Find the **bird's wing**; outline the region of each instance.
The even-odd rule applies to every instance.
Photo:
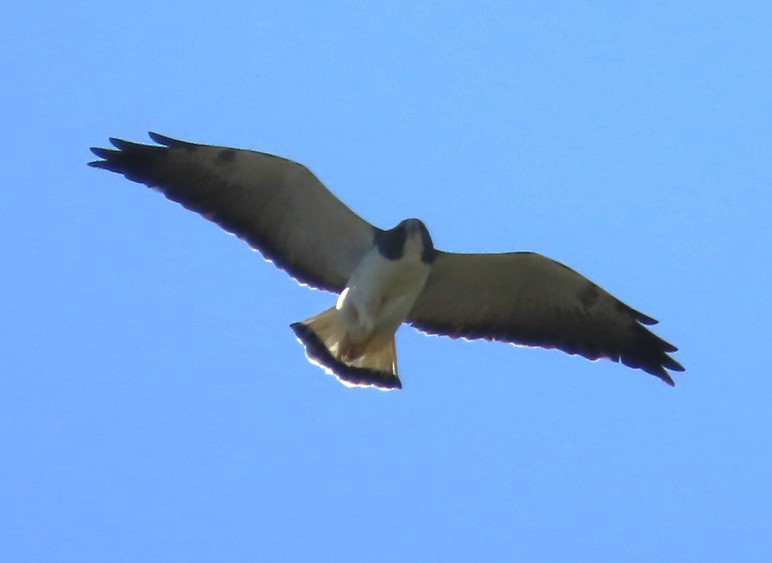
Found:
[[[213,221],[244,240],[303,284],[335,292],[341,291],[360,258],[372,245],[376,229],[353,212],[339,200],[303,165],[275,156],[252,151],[195,144],[150,133],[150,138],[161,146],[144,145],[113,138],[109,140],[117,149],[91,148],[100,159],[89,165],[122,174],[130,180],[143,183],[160,191],[167,197]]]
[[[678,350],[642,326],[656,324],[655,320],[629,307],[598,286],[566,266],[535,253],[523,252],[500,254],[458,254],[439,252],[425,287],[408,316],[407,322],[425,332],[465,338],[480,338],[562,350],[570,354],[578,354],[593,360],[603,357],[647,371],[673,386],[673,380],[666,370],[683,371],[683,367],[667,354]]]

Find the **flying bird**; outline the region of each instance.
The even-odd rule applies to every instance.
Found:
[[[645,328],[658,322],[627,305],[569,267],[533,252],[490,254],[461,254],[437,250],[425,225],[419,219],[407,219],[387,231],[371,225],[342,203],[303,165],[280,157],[255,151],[190,143],[153,133],[148,134],[157,145],[145,145],[110,137],[114,149],[91,148],[99,159],[88,165],[124,175],[127,179],[145,184],[239,237],[304,285],[339,294],[335,306],[291,326],[310,360],[339,378],[345,385],[401,389],[394,335],[403,322],[427,333],[459,338],[496,340],[521,345],[555,348],[591,359],[606,358],[649,373],[674,386],[669,371],[685,370],[670,354],[678,349]]]

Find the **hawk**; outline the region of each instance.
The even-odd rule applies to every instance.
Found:
[[[425,225],[419,219],[407,219],[387,231],[371,225],[342,203],[303,165],[280,157],[255,151],[190,143],[150,132],[154,146],[109,138],[115,149],[91,148],[99,159],[88,165],[124,175],[127,179],[145,184],[239,237],[304,285],[339,294],[335,305],[317,315],[290,325],[311,360],[349,386],[372,386],[384,389],[401,388],[394,335],[403,322],[427,333],[467,339],[485,339],[560,350],[592,359],[606,358],[652,374],[671,386],[675,383],[668,372],[685,370],[670,354],[678,349],[645,328],[658,322],[627,305],[569,267],[533,252],[462,254],[437,250]]]

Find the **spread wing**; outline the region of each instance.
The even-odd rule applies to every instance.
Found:
[[[408,322],[422,331],[454,337],[481,338],[525,345],[559,349],[570,354],[578,354],[593,360],[604,357],[650,373],[673,386],[673,380],[666,370],[683,371],[683,367],[668,355],[678,349],[656,336],[643,325],[656,324],[655,320],[629,307],[598,286],[566,266],[535,253],[523,252],[500,254],[456,254],[439,252],[424,289],[408,317]]]
[[[372,245],[376,229],[353,212],[339,200],[303,165],[275,156],[252,151],[195,144],[151,133],[150,138],[161,146],[144,145],[113,138],[109,140],[117,149],[91,148],[100,159],[88,165],[122,174],[130,180],[143,183],[160,191],[167,197],[215,222],[228,231],[243,239],[302,283],[325,290],[340,292],[360,258]]]

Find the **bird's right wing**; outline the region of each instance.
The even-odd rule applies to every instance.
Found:
[[[268,154],[246,150],[195,144],[150,133],[150,138],[161,146],[144,145],[113,138],[109,140],[117,149],[91,148],[100,159],[89,165],[125,175],[127,179],[153,187],[169,198],[213,221],[244,240],[303,284],[335,292],[341,291],[362,255],[372,246],[376,229],[353,212],[331,193],[308,169],[298,163]]]

